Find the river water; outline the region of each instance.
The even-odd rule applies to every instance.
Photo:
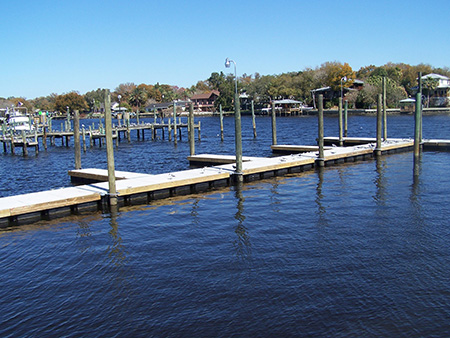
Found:
[[[232,336],[371,337],[447,337],[450,332],[450,229],[449,225],[450,179],[450,153],[425,151],[415,166],[411,152],[383,156],[379,159],[327,167],[322,170],[272,178],[200,194],[170,198],[109,213],[92,213],[8,228],[0,230],[0,291],[0,336],[133,337],[228,337]],[[32,149],[28,157],[1,153],[0,162],[0,196],[70,186],[67,170],[73,168],[73,146],[67,148],[57,144],[35,156]],[[147,134],[145,140],[122,141],[115,151],[116,169],[152,173],[187,169],[188,144],[186,134],[176,147],[166,140],[151,141]],[[233,117],[225,118],[225,141],[220,143],[218,117],[198,118],[202,125],[202,140],[196,142],[196,153],[233,154]],[[278,144],[314,144],[317,132],[316,116],[277,118]],[[254,140],[250,117],[243,117],[243,156],[271,156],[270,117],[257,117],[258,137]],[[424,116],[423,132],[424,138],[450,138],[450,115]],[[413,137],[413,117],[395,115],[388,118],[388,137]],[[375,136],[375,116],[350,116],[349,136]],[[106,168],[106,150],[97,146],[82,154],[82,167]],[[336,136],[338,128],[335,116],[325,119],[325,136]]]

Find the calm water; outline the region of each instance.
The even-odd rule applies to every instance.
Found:
[[[447,337],[450,333],[450,229],[449,224],[450,152],[425,152],[414,168],[412,153],[388,155],[380,159],[331,167],[316,171],[264,180],[202,194],[173,198],[144,205],[121,209],[116,213],[95,213],[0,230],[0,291],[0,337],[34,336],[101,337],[288,336],[340,337]],[[58,146],[27,158],[3,153],[0,158],[0,196],[13,195],[19,189],[27,192],[70,185],[66,172],[73,167],[73,147]],[[176,148],[166,140],[122,142],[116,152],[116,169],[153,173],[187,169],[188,144],[186,136]],[[278,118],[278,143],[314,144],[317,126],[315,117]],[[202,118],[202,141],[196,144],[197,153],[233,153],[233,118],[225,118],[226,139],[222,144],[218,135],[218,118]],[[244,118],[244,156],[270,156],[270,118],[257,118],[258,138],[253,140],[250,118]],[[450,138],[450,116],[426,116],[424,122],[424,138]],[[349,136],[375,136],[375,117],[352,116],[349,120]],[[413,137],[413,121],[411,116],[392,116],[387,123],[390,137]],[[106,167],[105,149],[93,148],[81,156],[83,167]],[[336,119],[327,117],[325,135],[337,135]]]

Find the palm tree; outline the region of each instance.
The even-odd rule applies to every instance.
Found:
[[[433,92],[437,88],[439,84],[439,80],[436,78],[430,77],[426,77],[423,81],[423,85],[427,90],[427,97],[428,95],[427,104],[427,108],[429,108],[430,98],[430,92]]]
[[[147,99],[147,94],[145,90],[141,88],[137,87],[131,92],[131,93],[128,99],[129,104],[133,106],[136,106],[136,112],[137,122],[139,125],[139,112],[141,105],[145,103]]]

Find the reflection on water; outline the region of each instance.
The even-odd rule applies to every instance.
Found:
[[[0,336],[11,337],[33,336],[182,337],[224,336],[269,337],[301,336],[316,337],[446,337],[450,329],[448,305],[450,301],[448,277],[450,257],[449,242],[450,154],[429,152],[413,164],[412,153],[394,154],[371,161],[348,163],[284,177],[276,177],[194,195],[178,196],[140,206],[127,206],[104,214],[74,215],[60,219],[0,230],[0,288],[2,292],[0,299]],[[164,141],[142,141],[129,144],[121,142],[119,154],[124,169],[127,156],[133,156],[130,170],[167,171],[167,167],[180,168],[188,149],[182,141],[178,143],[177,153]],[[54,147],[46,155],[33,158],[33,171],[25,159],[2,156],[0,170],[9,159],[20,163],[13,189],[20,187],[21,169],[31,170],[30,182],[40,179],[43,168],[52,173],[64,167],[66,148]],[[310,118],[279,119],[289,131],[279,136],[289,143],[289,137],[311,137],[310,128],[295,128],[294,120],[307,123]],[[261,154],[265,141],[260,136],[245,147],[246,155]],[[209,145],[209,130],[205,127],[201,148]],[[226,138],[220,149],[234,149],[234,143]],[[370,129],[375,119],[363,117],[363,125]],[[95,147],[85,159],[104,154]],[[394,131],[409,130],[410,118],[406,116],[405,128]],[[68,178],[55,176],[55,186]],[[438,123],[436,129],[449,128],[450,124]],[[47,173],[42,179],[44,185],[51,175]],[[4,180],[1,193],[8,189]],[[66,163],[73,163],[71,154]],[[247,133],[253,138],[251,126]],[[61,150],[60,157],[52,155]]]
[[[247,229],[244,223],[246,218],[244,212],[244,202],[245,200],[243,192],[243,182],[236,182],[234,187],[235,191],[235,196],[237,204],[236,208],[237,210],[234,216],[235,220],[237,220],[237,224],[235,228],[235,232],[237,236],[234,242],[234,246],[238,257],[244,261],[246,261],[250,258],[251,254],[251,248],[250,237]]]
[[[384,206],[386,202],[386,195],[387,191],[386,187],[387,183],[385,173],[387,169],[387,163],[385,158],[383,157],[377,156],[375,162],[376,160],[376,172],[377,174],[375,180],[376,191],[375,196],[374,198],[377,204],[377,205]]]
[[[316,170],[318,178],[316,189],[316,196],[315,201],[318,207],[316,213],[318,216],[317,224],[320,226],[327,226],[328,222],[326,216],[326,208],[323,204],[323,200],[324,196],[323,191],[323,187],[324,175],[325,167],[320,167],[320,166],[316,168]]]
[[[118,218],[119,214],[118,207],[117,205],[115,206],[110,206],[109,218],[110,228],[109,232],[108,232],[110,236],[111,242],[107,249],[108,256],[111,262],[116,266],[121,266],[125,263],[126,257],[125,247],[123,245],[121,236],[119,230]]]

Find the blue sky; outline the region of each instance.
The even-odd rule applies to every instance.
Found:
[[[99,1],[94,0],[60,1],[12,1],[2,0],[2,18],[0,22],[1,63],[0,97],[21,96],[29,99],[54,93],[61,94],[74,90],[82,94],[98,88],[115,89],[119,84],[128,82],[152,84],[161,83],[188,87],[208,78],[212,72],[231,72],[223,66],[225,58],[229,57],[236,61],[238,75],[258,73],[265,75],[315,68],[327,61],[347,62],[355,70],[371,64],[379,66],[389,62],[403,62],[413,65],[424,63],[437,67],[450,66],[450,43],[448,24],[450,0],[423,1],[367,0],[279,0],[201,1],[161,0]]]

